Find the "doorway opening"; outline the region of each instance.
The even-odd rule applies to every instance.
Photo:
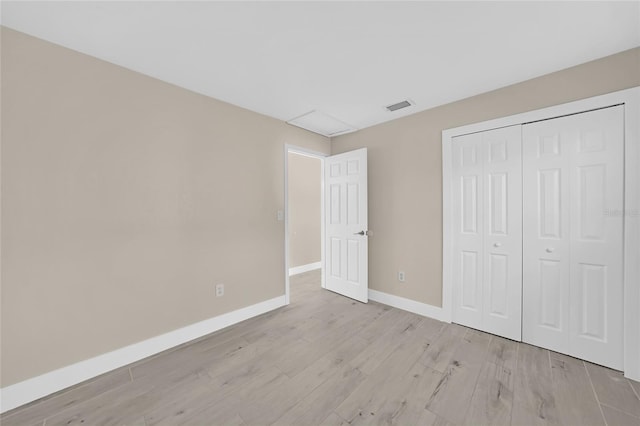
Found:
[[[294,146],[286,145],[285,150],[285,297],[287,305],[291,300],[291,282],[298,282],[302,274],[313,275],[317,283],[317,274],[320,274],[320,283],[324,288],[324,197],[323,186],[325,154],[315,152]]]

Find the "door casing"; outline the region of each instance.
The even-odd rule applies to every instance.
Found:
[[[324,253],[325,235],[325,219],[324,196],[324,159],[330,155],[293,145],[285,144],[284,149],[284,212],[285,246],[284,254],[285,288],[285,304],[290,304],[290,281],[289,272],[290,264],[289,259],[290,251],[289,228],[289,173],[288,154],[293,153],[315,158],[321,160],[321,175],[320,177],[321,193],[321,284],[322,288],[325,288],[325,257]]]

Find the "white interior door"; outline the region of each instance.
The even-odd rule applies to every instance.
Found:
[[[484,200],[483,193],[484,189],[483,152],[481,133],[476,133],[452,138],[452,158],[453,180],[452,184],[453,198],[454,247],[453,260],[453,297],[454,301],[453,318],[454,322],[474,328],[482,329],[483,295],[482,281],[483,277],[483,266]]]
[[[622,270],[623,248],[623,106],[618,106],[535,123],[523,126],[523,184],[524,200],[523,237],[524,247],[523,260],[524,284],[523,339],[527,342],[617,369],[623,368],[623,281]]]
[[[362,302],[368,303],[368,234],[367,165],[367,148],[357,150],[332,156],[325,159],[325,247],[325,272],[327,289]]]
[[[568,201],[570,197],[569,190],[569,167],[568,144],[562,142],[557,120],[549,120],[523,126],[523,340],[527,342],[559,352],[568,353],[570,242]]]
[[[516,340],[521,340],[521,301],[522,279],[521,269],[522,249],[521,216],[521,125],[454,137],[452,143],[453,170],[454,242],[453,277],[454,322]]]
[[[483,326],[486,331],[515,340],[521,341],[522,273],[522,201],[521,126],[514,126],[481,133],[484,150],[484,209],[485,213],[483,250],[484,256],[484,297]]]

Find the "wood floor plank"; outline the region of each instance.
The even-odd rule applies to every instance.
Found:
[[[337,415],[351,423],[364,416],[370,416],[383,406],[386,401],[386,395],[393,393],[395,388],[401,386],[398,382],[398,378],[405,377],[417,362],[428,346],[419,341],[410,339],[399,344],[385,361],[334,411]]]
[[[433,340],[430,345],[421,358],[419,362],[436,370],[441,372],[445,372],[449,365],[452,357],[458,346],[462,343],[462,339],[466,333],[467,329],[456,324],[445,324],[438,335]]]
[[[552,379],[552,385],[555,391],[556,406],[561,424],[601,425],[605,423],[585,368],[582,361],[557,353],[552,353],[551,359]]]
[[[330,302],[326,303],[319,303],[315,303],[311,305],[304,305],[300,304],[293,307],[290,305],[284,308],[282,313],[245,330],[241,336],[251,343],[265,336],[276,336],[296,334],[301,338],[305,336],[310,336],[313,332],[311,331],[321,323],[331,321],[331,319],[338,316],[345,309],[344,305]]]
[[[75,425],[94,424],[115,424],[131,422],[138,419],[140,414],[145,412],[149,407],[144,404],[138,405],[138,401],[143,400],[147,394],[151,392],[151,388],[132,383],[131,385],[127,385],[117,392],[112,394],[108,393],[79,405],[57,413],[46,419],[46,425],[50,426],[61,425],[67,425],[71,426]],[[118,413],[118,407],[127,405],[135,406],[138,414],[135,418],[126,418]],[[115,418],[115,422],[111,420]]]
[[[517,355],[518,343],[512,340],[493,335],[491,341],[487,361],[492,363],[498,366],[506,368],[511,371],[515,371],[517,362]]]
[[[521,343],[518,347],[517,366],[514,376],[514,401],[512,413],[512,425],[530,425],[534,426],[555,425],[560,425],[561,421],[557,412],[555,394],[552,377],[550,358],[547,350]]]
[[[332,412],[367,376],[352,365],[352,360],[363,351],[367,350],[369,343],[358,337],[353,337],[344,342],[339,346],[326,354],[322,362],[328,362],[336,370],[330,369],[325,373],[326,379],[306,397],[286,412],[277,420],[276,424],[284,425],[289,424],[318,424],[326,417],[328,412]]]
[[[208,425],[239,426],[245,425],[238,413],[244,402],[232,396],[216,401],[189,416],[178,419],[171,419],[160,424],[164,426],[179,426],[183,425],[198,426]]]
[[[406,318],[407,312],[395,309],[385,308],[381,305],[381,310],[379,316],[380,321],[372,321],[369,325],[359,332],[358,336],[361,338],[370,342],[377,339],[386,332],[390,324],[395,324],[400,318]]]
[[[608,426],[640,426],[640,418],[632,416],[628,414],[603,404],[601,406],[606,422]]]
[[[331,351],[342,345],[344,342],[348,342],[355,333],[354,326],[344,323],[338,328],[318,339],[312,342],[295,346],[281,356],[276,365],[279,369],[289,376],[294,377],[317,360],[321,358]]]
[[[367,350],[362,352],[358,357],[351,362],[353,366],[359,369],[366,374],[370,374],[390,355],[400,342],[410,337],[413,333],[421,320],[420,318],[407,312],[403,315],[395,319],[390,327],[376,339],[373,339]]]
[[[396,388],[401,390],[397,392],[388,392],[385,403],[375,413],[375,423],[379,424],[398,425],[417,425],[427,417],[425,406],[428,398],[434,391],[438,383],[442,373],[425,366],[419,363],[415,363],[411,371],[404,377],[399,378],[399,382],[397,386],[393,386],[389,390]],[[367,423],[366,417],[360,417],[360,419]],[[438,421],[437,416],[434,417],[433,422]]]
[[[342,419],[341,417],[334,413],[331,413],[321,424],[320,422],[320,426],[349,426],[349,423]]]
[[[250,380],[252,375],[258,374],[266,369],[271,367],[294,348],[298,346],[304,346],[309,343],[298,338],[296,334],[289,336],[282,336],[275,338],[272,336],[266,336],[250,344],[241,350],[236,352],[233,357],[222,358],[214,362],[210,362],[206,367],[207,374],[213,381],[221,387],[226,387],[243,381]]]
[[[640,382],[635,381],[630,379],[627,379],[634,390],[637,396],[640,398]]]
[[[449,365],[442,375],[437,387],[429,398],[425,408],[455,424],[462,424],[465,418],[466,412],[474,392],[476,383],[487,356],[491,335],[474,330],[468,329],[460,344],[458,345]]]
[[[130,374],[127,368],[116,370],[79,385],[57,393],[47,398],[37,401],[4,414],[0,419],[0,423],[4,426],[21,426],[33,424],[40,424],[53,413],[58,412],[76,406],[102,394],[109,391],[131,382]]]
[[[362,382],[367,377],[359,370],[347,364],[343,365],[339,372],[331,377],[315,389],[306,397],[293,407],[283,414],[273,425],[276,426],[299,425],[309,425],[322,424],[328,413],[332,413]],[[342,422],[341,418],[338,422],[338,425]]]
[[[449,325],[449,324],[430,318],[426,317],[422,317],[423,320],[420,326],[421,330],[422,336],[432,342],[440,335],[445,326]]]
[[[421,414],[420,419],[419,417],[418,421],[414,424],[424,426],[455,426],[454,424],[441,417],[426,409],[424,409]]]
[[[16,426],[44,426],[44,420],[40,420],[33,422],[7,422],[5,423],[4,419],[0,419],[0,425],[5,425]]]
[[[203,393],[211,393],[211,389],[207,385],[207,379],[197,375],[193,375],[181,377],[178,381],[169,385],[160,381],[163,385],[159,386],[151,379],[139,380],[146,383],[136,385],[135,381],[125,386],[106,393],[72,409],[68,409],[46,420],[46,425],[101,425],[105,426],[131,424],[137,421],[147,412],[182,398],[186,395],[190,398],[196,398]]]
[[[281,385],[258,391],[256,395],[247,399],[247,403],[239,414],[244,422],[251,425],[258,424],[270,424],[274,422],[340,370],[340,366],[335,364],[331,359],[322,358],[295,376],[284,381]]]
[[[483,367],[477,382],[466,416],[464,423],[466,425],[507,425],[511,424],[511,415],[513,404],[513,400],[514,378],[511,370],[503,365],[505,364],[497,365],[492,362],[487,361]]]
[[[207,364],[214,363],[218,360],[231,358],[241,352],[246,351],[249,344],[246,340],[241,337],[237,337],[223,342],[217,345],[212,345],[204,350],[200,350],[201,346],[190,347],[186,347],[179,350],[168,352],[161,356],[155,357],[146,362],[139,363],[131,368],[131,372],[133,376],[134,380],[148,376],[156,376],[164,373],[171,369],[178,369],[188,372],[194,371],[201,368]]]
[[[149,413],[148,417],[155,416],[161,420],[157,424],[166,426],[187,424],[191,425],[218,424],[223,425],[241,423],[239,413],[245,405],[250,404],[254,397],[259,396],[257,393],[280,385],[290,379],[276,368],[272,368],[264,372],[255,375],[250,382],[239,384],[221,389],[213,388],[215,397],[205,401],[194,401],[190,406],[188,412],[182,413],[178,412],[172,416],[163,416],[156,411]]]
[[[342,312],[331,317],[327,320],[321,322],[314,328],[307,329],[306,339],[312,342],[335,334],[335,331],[344,332],[350,335],[357,333],[360,338],[366,339],[367,328],[375,324],[376,320],[384,314],[385,310],[383,306],[375,304],[363,304],[352,302],[356,304],[348,304],[341,308]]]
[[[599,402],[636,417],[640,417],[640,400],[634,391],[629,381],[625,378],[621,372],[616,371],[597,365],[585,361],[585,365],[597,396]]]

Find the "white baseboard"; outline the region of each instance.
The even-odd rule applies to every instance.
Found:
[[[289,269],[289,274],[290,276],[295,275],[314,270],[322,268],[321,267],[321,262],[314,262],[316,263],[312,263],[295,267]]]
[[[445,322],[447,321],[442,308],[401,297],[378,291],[369,289],[368,294],[370,300],[374,301],[430,318]]]
[[[285,295],[227,313],[115,350],[44,374],[0,389],[0,413],[2,413],[115,369],[140,360],[163,351],[206,335],[242,321],[278,308],[285,305]]]

